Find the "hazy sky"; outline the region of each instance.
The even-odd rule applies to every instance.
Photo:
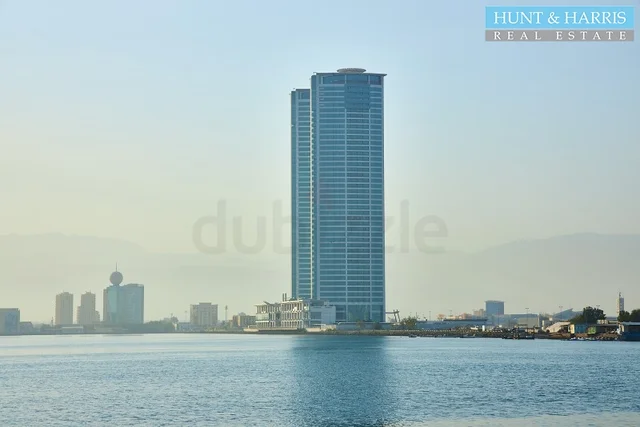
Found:
[[[272,204],[279,201],[288,212],[290,192],[289,90],[307,86],[311,73],[355,66],[386,74],[386,190],[388,215],[399,217],[402,200],[410,202],[410,226],[425,215],[436,215],[446,222],[449,234],[445,244],[452,249],[475,250],[521,238],[537,238],[577,232],[640,233],[638,98],[639,43],[555,43],[513,44],[484,42],[484,7],[495,2],[405,0],[401,1],[231,1],[45,2],[0,0],[0,180],[2,187],[0,234],[57,232],[127,239],[152,251],[193,252],[192,227],[199,217],[215,214],[217,201],[227,200],[228,215],[241,215],[246,224],[246,241],[251,242],[251,225],[260,214],[272,221]],[[592,4],[638,4],[628,0]],[[393,229],[388,236],[391,243],[400,237]],[[588,4],[593,2],[567,1],[563,4]]]

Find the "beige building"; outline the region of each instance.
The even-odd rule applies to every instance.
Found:
[[[247,315],[244,313],[239,313],[239,314],[232,316],[232,326],[241,328],[245,328],[256,324],[256,315]]]
[[[76,320],[78,324],[84,326],[97,324],[100,320],[98,311],[96,311],[96,295],[90,292],[87,292],[81,295],[80,305],[78,306]]]
[[[56,296],[55,316],[55,325],[59,326],[64,325],[73,325],[73,294],[66,292],[61,293]]]
[[[190,316],[190,323],[194,325],[206,327],[213,327],[217,325],[218,321],[218,305],[210,303],[200,303],[196,305],[191,305]]]

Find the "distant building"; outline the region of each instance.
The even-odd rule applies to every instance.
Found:
[[[233,316],[231,324],[235,327],[244,328],[251,326],[256,324],[256,316],[252,315],[247,315],[244,313],[240,313]]]
[[[191,305],[190,312],[190,323],[197,326],[206,327],[213,327],[217,325],[218,321],[218,305],[210,303],[200,303],[196,305]]]
[[[617,313],[619,316],[621,312],[624,311],[624,298],[623,298],[621,293],[619,293],[617,301]]]
[[[127,285],[120,287],[120,302],[119,313],[122,324],[128,324],[132,325],[144,323],[144,286],[140,284],[127,284]]]
[[[479,309],[473,311],[473,316],[477,318],[486,318],[486,313],[485,309]]]
[[[19,325],[19,330],[20,334],[32,334],[35,332],[35,328],[32,322],[23,322],[21,321]]]
[[[78,324],[84,326],[97,324],[100,320],[98,311],[96,311],[96,295],[90,292],[85,292],[87,293],[82,294],[80,304],[77,309],[77,313],[76,320]]]
[[[20,310],[16,308],[0,308],[0,335],[18,335],[20,332]]]
[[[486,327],[487,323],[487,318],[452,318],[443,318],[440,320],[431,321],[431,320],[418,321],[415,328],[419,330],[450,330],[470,328],[475,327],[479,328]]]
[[[504,301],[489,300],[485,302],[485,308],[486,316],[490,317],[491,316],[499,316],[505,314],[504,305]]]
[[[118,312],[119,292],[119,286],[111,285],[103,290],[103,323],[113,325],[119,324]]]
[[[73,295],[67,292],[63,292],[56,296],[55,315],[55,325],[59,326],[66,325],[73,325]]]
[[[136,325],[144,323],[144,286],[137,284],[129,284],[124,286],[120,286],[123,280],[122,274],[116,270],[110,277],[111,286],[107,287],[104,291],[103,296],[103,323],[110,325]]]
[[[256,305],[256,317],[255,324],[258,329],[272,329],[276,328],[297,329],[303,329],[336,323],[336,307],[325,301],[305,299],[306,300],[292,300],[275,303],[264,302]]]

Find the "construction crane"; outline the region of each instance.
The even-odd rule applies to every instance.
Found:
[[[399,309],[398,311],[397,309],[390,312],[385,312],[385,315],[393,315],[394,321],[396,323],[400,323]]]

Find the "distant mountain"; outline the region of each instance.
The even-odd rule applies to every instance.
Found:
[[[557,311],[559,307],[579,309],[586,305],[599,305],[609,314],[615,313],[615,300],[619,290],[625,293],[627,307],[640,307],[640,235],[625,235],[576,234],[545,239],[517,241],[474,253],[450,252],[427,254],[415,252],[390,254],[387,258],[387,309],[401,309],[401,315],[416,312],[420,315],[467,311],[482,307],[487,299],[504,299],[507,312]],[[90,291],[98,294],[98,310],[102,311],[102,292],[117,261],[127,283],[141,283],[146,285],[146,318],[151,319],[175,314],[182,317],[191,303],[211,301],[220,304],[220,319],[224,317],[223,305],[229,305],[229,315],[240,311],[251,312],[253,303],[277,299],[283,293],[290,291],[290,256],[266,253],[255,255],[224,254],[220,255],[152,253],[133,243],[118,240],[56,234],[34,236],[0,235],[0,307],[16,306],[22,309],[23,318],[38,321],[50,319],[53,314],[56,292],[69,291],[76,295],[76,306],[81,292]]]
[[[102,312],[102,291],[108,284],[109,275],[117,267],[124,274],[124,283],[141,283],[146,286],[147,318],[167,317],[171,312],[182,313],[189,308],[189,304],[200,302],[212,302],[230,306],[230,313],[240,311],[251,311],[251,304],[267,299],[278,298],[281,293],[288,291],[289,261],[288,256],[243,256],[232,253],[219,255],[189,254],[164,254],[152,253],[133,243],[119,240],[57,234],[25,236],[12,235],[0,236],[0,306],[9,306],[21,308],[23,317],[38,321],[50,319],[54,312],[55,295],[63,291],[75,293],[74,305],[78,305],[80,293],[90,291],[97,294],[98,311]],[[221,306],[221,319],[225,316]]]
[[[505,300],[505,310],[512,312],[523,312],[527,307],[534,311],[557,311],[560,305],[580,309],[586,305],[601,305],[606,312],[613,314],[618,290],[625,294],[627,305],[640,307],[640,235],[603,235],[586,233],[554,237],[548,239],[518,241],[494,247],[474,254],[447,253],[436,255],[425,254],[393,255],[388,257],[388,287],[395,285],[397,291],[387,298],[390,303],[398,305],[404,300],[412,300],[420,315],[431,307],[440,310],[447,307],[469,310],[482,307],[484,300],[491,299]]]

